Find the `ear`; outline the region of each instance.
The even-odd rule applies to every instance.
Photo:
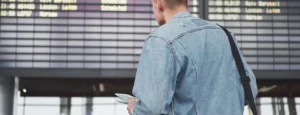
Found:
[[[156,0],[156,4],[159,11],[163,11],[163,4],[162,0]]]

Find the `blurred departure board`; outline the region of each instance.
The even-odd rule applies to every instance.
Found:
[[[112,11],[118,11],[122,12],[133,11],[144,12],[142,11],[151,12],[151,9],[148,9],[151,7],[150,0],[137,1],[133,0],[2,0],[1,3],[1,16],[16,17],[68,17],[71,15],[77,15],[79,14],[75,12],[81,11],[81,13],[88,12]],[[195,0],[193,2],[197,5],[197,1]],[[74,13],[70,13],[70,11],[75,11]],[[147,13],[147,15],[151,15],[151,13]]]
[[[151,31],[158,27],[152,12],[151,0],[1,0],[0,4],[0,68],[79,68],[112,69],[136,69],[143,44],[144,40]],[[296,0],[248,0],[190,0],[189,5],[189,10],[195,16],[203,16],[203,18],[223,25],[235,34],[244,55],[247,61],[254,70],[300,70],[300,1]]]
[[[253,69],[258,70],[300,70],[300,0],[205,0],[205,16],[207,20],[213,21],[228,28],[228,29],[235,34],[244,55],[247,61]]]
[[[136,68],[144,41],[150,32],[154,29],[158,27],[153,15],[152,9],[151,0],[1,0],[0,5],[0,68],[75,68],[108,69],[134,69]],[[189,3],[189,10],[195,17],[200,14],[198,8],[200,4],[197,0],[191,0]]]

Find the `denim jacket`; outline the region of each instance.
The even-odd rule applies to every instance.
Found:
[[[194,17],[188,12],[178,12],[171,18],[169,22],[161,26],[151,33],[145,41],[139,62],[134,85],[133,93],[139,100],[133,110],[133,115],[243,115],[245,101],[244,92],[231,50],[228,38],[221,28],[214,23]],[[245,67],[246,71],[251,80],[250,84],[252,88],[253,96],[256,97],[257,93],[256,79],[252,71],[247,64],[243,56],[241,54]]]

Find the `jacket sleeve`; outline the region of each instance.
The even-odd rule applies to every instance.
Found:
[[[169,45],[163,40],[159,38],[150,38],[145,42],[139,62],[135,81],[133,91],[133,93],[139,100],[133,110],[133,115],[157,115],[168,114],[171,108],[171,104],[175,90],[177,76],[179,72],[179,63],[178,59],[172,49],[170,45]]]

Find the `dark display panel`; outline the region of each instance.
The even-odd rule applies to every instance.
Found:
[[[9,73],[7,75],[14,75],[13,73],[18,72],[16,75],[40,76],[39,71],[46,76],[108,76],[119,76],[134,77],[135,71],[144,41],[149,33],[158,27],[153,15],[150,0],[1,0],[0,4],[0,74],[4,72]],[[255,71],[264,71],[260,75],[270,77],[274,75],[282,76],[288,74],[289,77],[294,77],[300,69],[300,1],[296,0],[266,0],[262,1],[254,0],[249,1],[241,0],[190,0],[189,5],[189,10],[194,15],[223,25],[235,34],[246,60]],[[60,69],[58,73],[46,70],[49,69]],[[284,70],[283,74],[274,74],[280,72]],[[267,71],[275,73],[270,75]],[[65,73],[63,69],[69,69]],[[122,71],[113,72],[117,69]],[[112,69],[107,72],[106,69]],[[16,69],[14,72],[12,68]]]
[[[91,68],[122,69],[135,69],[137,65],[143,44],[144,40],[151,31],[157,27],[157,23],[154,18],[152,11],[151,0],[1,0],[1,6],[0,57],[0,67],[5,68]],[[198,1],[194,0],[189,3],[189,10],[196,16],[198,16]]]
[[[250,0],[252,1],[238,0],[233,1],[227,0],[206,0],[206,10],[205,15],[207,19],[218,23],[225,26],[235,34],[236,38],[239,42],[243,53],[251,67],[256,70],[300,70],[300,1],[296,0]]]

